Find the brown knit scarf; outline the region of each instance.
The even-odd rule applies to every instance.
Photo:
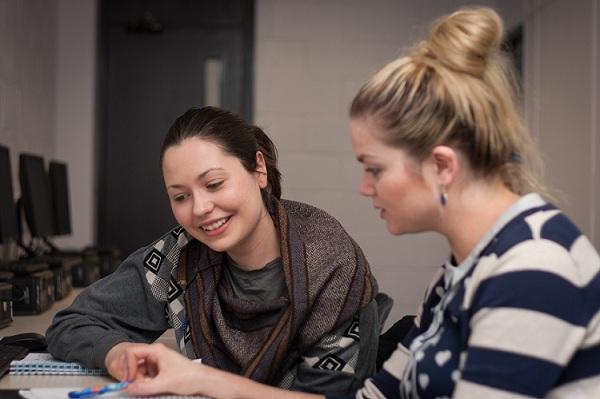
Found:
[[[223,268],[227,260],[225,253],[217,253],[194,239],[186,246],[179,261],[178,280],[190,282],[186,289],[185,299],[195,355],[202,358],[203,363],[248,377],[258,381],[275,385],[287,370],[300,360],[300,356],[318,342],[325,334],[334,330],[354,316],[372,300],[377,292],[377,286],[362,251],[336,220],[322,210],[301,203],[271,198],[269,210],[280,236],[283,273],[287,290],[287,297],[270,303],[258,303],[235,298],[223,275]]]

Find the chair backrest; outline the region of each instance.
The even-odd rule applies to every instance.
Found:
[[[401,343],[408,333],[415,325],[414,323],[415,315],[406,315],[395,323],[383,334],[379,338],[378,352],[376,362],[376,369],[378,370],[382,367],[384,362],[389,358],[396,349],[399,343]]]

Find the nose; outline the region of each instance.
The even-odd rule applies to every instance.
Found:
[[[373,196],[375,192],[373,185],[370,181],[369,177],[365,174],[364,174],[361,180],[359,187],[359,191],[361,195],[369,197]]]
[[[193,202],[193,207],[192,211],[195,216],[201,216],[211,212],[214,207],[214,203],[208,197],[200,195],[195,195]]]

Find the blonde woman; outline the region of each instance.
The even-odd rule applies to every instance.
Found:
[[[351,138],[356,158],[365,168],[359,192],[370,198],[393,235],[433,231],[443,235],[449,243],[450,256],[431,284],[416,325],[380,371],[356,394],[356,398],[600,398],[600,258],[588,240],[562,212],[544,200],[527,166],[534,155],[531,140],[522,123],[500,45],[503,31],[501,18],[490,8],[460,10],[435,22],[428,38],[405,56],[384,67],[361,88],[351,106]],[[303,394],[282,392],[200,365],[192,365],[160,346],[151,348],[134,348],[125,354],[132,393],[171,391],[181,393],[201,393],[214,398],[309,398]]]

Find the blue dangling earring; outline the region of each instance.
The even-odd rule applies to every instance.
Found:
[[[448,200],[447,195],[445,192],[441,192],[440,195],[440,203],[442,206],[446,206]]]

